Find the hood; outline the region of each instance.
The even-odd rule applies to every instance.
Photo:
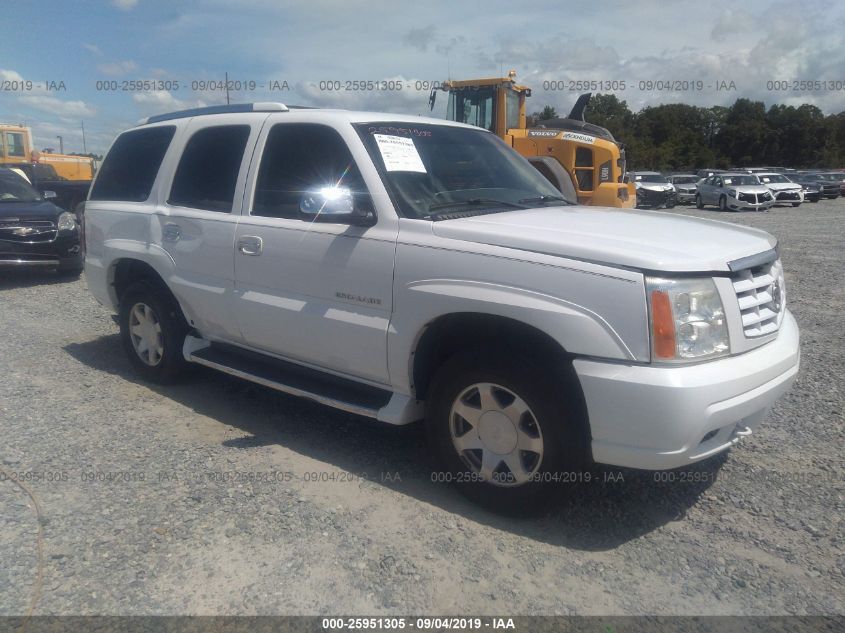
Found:
[[[800,183],[791,182],[789,183],[768,183],[764,185],[771,190],[776,191],[797,190],[801,188]]]
[[[764,231],[716,221],[658,212],[577,206],[510,211],[458,219],[433,222],[433,232],[440,237],[505,247],[618,266],[649,270],[683,272],[728,271],[727,262],[769,250],[777,244],[775,238]]]
[[[7,221],[11,219],[42,220],[56,220],[63,210],[51,202],[42,200],[33,202],[6,202],[0,201],[0,222]]]
[[[640,182],[635,182],[636,188],[641,188],[653,191],[661,192],[668,191],[672,190],[673,185],[669,183],[662,183]]]
[[[726,190],[732,189],[738,191],[736,192],[751,194],[761,194],[770,193],[770,188],[764,185],[727,185],[723,188]]]

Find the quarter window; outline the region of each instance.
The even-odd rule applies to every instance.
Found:
[[[157,174],[165,154],[175,133],[175,126],[159,126],[126,132],[119,136],[106,157],[91,191],[90,200],[101,200],[143,202],[148,199]]]
[[[230,125],[209,127],[197,131],[187,143],[176,171],[168,203],[173,205],[226,213],[230,213],[232,209],[236,185],[246,145],[250,132],[250,125]]]
[[[269,132],[258,174],[251,214],[257,216],[297,219],[299,215],[299,205],[306,191],[327,187],[343,187],[351,189],[357,206],[366,204],[369,197],[361,175],[345,142],[336,130],[323,124],[276,124]]]

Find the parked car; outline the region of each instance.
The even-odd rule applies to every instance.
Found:
[[[531,164],[488,131],[459,123],[403,115],[293,108],[267,103],[213,107],[152,117],[115,139],[93,184],[85,209],[86,277],[94,298],[118,314],[122,345],[140,378],[162,383],[178,379],[192,363],[395,425],[424,419],[430,444],[439,461],[438,480],[455,482],[470,497],[494,509],[522,513],[562,489],[590,461],[634,468],[663,469],[685,466],[730,448],[753,431],[799,371],[799,332],[787,307],[776,239],[761,230],[669,214],[568,204]]]
[[[675,189],[676,195],[676,202],[682,204],[690,204],[694,203],[697,190],[697,184],[700,179],[697,175],[687,174],[676,174],[668,177],[667,180],[672,184]]]
[[[705,179],[716,174],[723,173],[727,170],[723,170],[712,168],[704,168],[706,169],[701,169],[696,172],[697,176],[701,179]]]
[[[759,172],[755,174],[762,184],[764,185],[771,191],[775,198],[775,203],[786,203],[790,204],[794,207],[798,207],[804,200],[804,196],[802,190],[802,186],[794,182],[784,175],[779,173],[769,172]]]
[[[696,206],[700,209],[707,205],[717,205],[721,211],[761,210],[768,211],[774,204],[774,197],[770,190],[762,184],[756,175],[747,173],[731,173],[727,172],[711,176],[699,182],[696,197]]]
[[[75,215],[60,208],[51,201],[55,196],[52,191],[38,192],[21,176],[8,168],[0,168],[0,268],[37,268],[57,271],[62,276],[80,276],[83,267],[79,228]]]
[[[641,171],[632,173],[630,177],[634,183],[636,191],[636,207],[641,208],[653,208],[664,207],[668,209],[675,207],[676,201],[675,188],[666,177],[657,172]]]
[[[788,177],[791,181],[800,185],[805,202],[817,203],[822,198],[822,185],[817,181],[803,176],[799,174],[792,174]]]
[[[845,172],[828,172],[831,181],[837,182],[838,180],[840,191],[840,196],[845,196]]]
[[[819,185],[821,192],[821,196],[828,199],[833,199],[838,198],[841,194],[841,186],[838,180],[833,177],[827,172],[811,172],[800,172],[797,176],[809,182],[814,182]]]

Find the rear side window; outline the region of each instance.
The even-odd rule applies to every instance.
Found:
[[[346,143],[337,131],[325,125],[287,123],[275,125],[269,132],[259,170],[251,214],[257,216],[299,219],[299,207],[302,195],[309,190],[336,186],[350,188],[358,205],[368,196],[363,180]]]
[[[90,200],[104,200],[142,202],[148,199],[157,174],[165,154],[175,133],[175,126],[162,126],[126,132],[118,137],[105,159],[91,192]]]
[[[250,125],[229,125],[204,128],[196,132],[187,143],[176,171],[168,203],[174,205],[227,213],[231,213],[236,185],[246,145],[250,132]]]

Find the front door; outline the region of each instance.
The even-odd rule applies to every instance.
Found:
[[[300,203],[306,192],[329,187],[351,188],[356,205],[373,206],[370,196],[348,147],[338,131],[326,125],[292,122],[269,125],[263,132],[255,155],[261,158],[250,181],[254,183],[254,194],[246,196],[235,242],[235,299],[236,313],[246,345],[296,361],[379,383],[388,383],[386,339],[392,305],[393,266],[397,231],[395,224],[382,220],[369,227],[309,220],[299,213]]]

